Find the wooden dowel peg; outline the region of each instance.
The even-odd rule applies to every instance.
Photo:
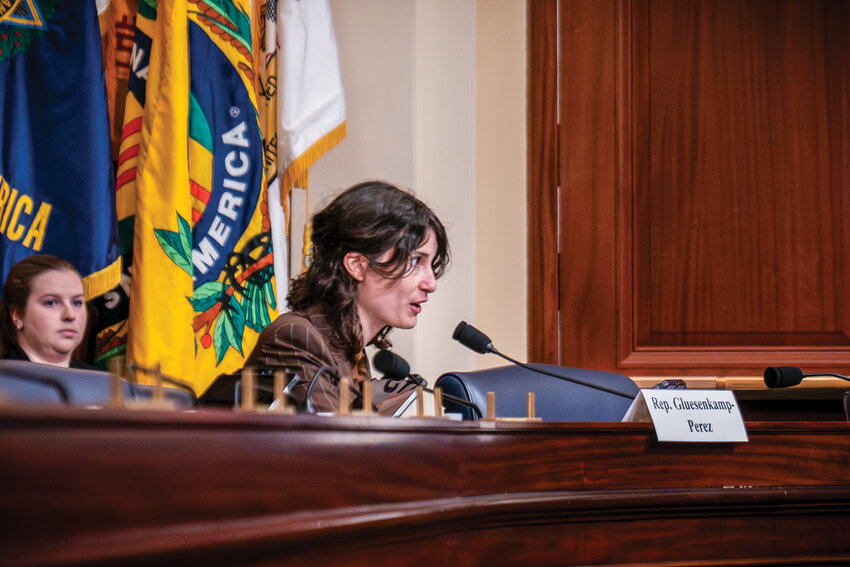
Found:
[[[285,376],[282,370],[275,370],[273,374],[273,401],[276,402],[278,407],[284,404],[284,397],[283,393],[284,387],[284,380]]]
[[[157,363],[154,368],[154,382],[152,398],[153,406],[159,409],[164,409],[165,405],[161,367],[159,363]]]
[[[527,419],[535,419],[535,392],[528,392],[527,399]]]
[[[110,405],[113,407],[124,407],[123,398],[123,383],[119,375],[113,372],[109,372],[110,380]],[[110,361],[110,367],[111,365],[111,359]]]
[[[254,373],[252,368],[243,368],[241,375],[241,409],[248,411],[252,411],[254,408],[255,395],[254,378]]]
[[[292,413],[292,409],[289,404],[287,396],[284,395],[285,383],[285,372],[279,369],[274,371],[273,376],[273,400],[269,410],[280,413]]]
[[[495,420],[495,414],[496,416],[495,407],[495,392],[488,392],[486,397],[487,399],[487,418],[485,419],[491,420]]]
[[[371,380],[365,380],[362,385],[363,399],[363,410],[362,410],[364,414],[373,414],[372,405],[372,385]]]
[[[339,415],[350,415],[351,411],[351,381],[349,377],[344,377],[340,380],[339,411]]]
[[[125,378],[125,360],[123,356],[114,356],[109,358],[107,363],[108,371],[109,372],[121,378]]]
[[[434,409],[436,417],[443,417],[443,406],[442,393],[441,388],[433,388],[434,398]]]
[[[424,388],[421,386],[416,386],[416,414],[418,418],[424,416]]]

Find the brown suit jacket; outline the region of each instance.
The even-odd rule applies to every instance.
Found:
[[[298,370],[299,382],[290,392],[304,408],[309,385],[320,368],[325,367],[337,376],[331,376],[325,372],[318,377],[312,391],[311,400],[317,412],[339,411],[339,379],[348,377],[359,391],[359,383],[372,378],[365,350],[357,360],[349,359],[343,351],[334,347],[330,341],[332,327],[326,315],[316,306],[302,311],[292,311],[282,314],[262,331],[257,343],[247,360],[245,366],[259,368],[290,368]],[[351,399],[357,398],[353,393]]]

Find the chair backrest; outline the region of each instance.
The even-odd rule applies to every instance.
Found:
[[[238,407],[241,402],[241,372],[219,375],[199,398],[200,407],[212,407],[227,408]],[[254,368],[254,403],[267,405],[272,403],[274,399],[273,382],[275,369],[269,368]]]
[[[843,400],[843,404],[845,415],[846,420],[850,422],[850,391],[844,392]]]
[[[108,373],[96,370],[65,368],[19,360],[0,360],[0,398],[11,403],[66,405],[75,406],[103,406],[111,400],[112,379]],[[183,409],[197,405],[194,396],[188,392],[174,388],[163,388],[164,397],[174,407]],[[152,398],[153,386],[133,384],[121,379],[121,386],[124,399],[146,400]]]
[[[518,366],[512,365],[467,372],[450,372],[439,377],[435,383],[444,393],[474,404],[481,414],[448,399],[444,403],[447,412],[460,413],[466,420],[476,420],[487,416],[487,392],[495,392],[495,417],[525,417],[527,413],[527,394],[532,391],[535,395],[535,416],[545,421],[620,421],[639,390],[638,386],[626,376],[615,373],[540,364],[532,364],[528,366],[565,377],[600,386],[623,393],[618,395],[588,386],[532,371]]]

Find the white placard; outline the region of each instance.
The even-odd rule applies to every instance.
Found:
[[[732,391],[727,390],[645,389],[640,391],[632,403],[622,421],[652,421],[659,441],[686,442],[747,442],[748,438],[739,407]]]

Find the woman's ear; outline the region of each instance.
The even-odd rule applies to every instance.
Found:
[[[20,331],[23,325],[19,309],[11,309],[9,315],[14,326]]]
[[[355,252],[348,252],[343,259],[343,264],[348,273],[358,282],[362,282],[365,278],[365,273],[369,263],[367,259],[362,254]]]

